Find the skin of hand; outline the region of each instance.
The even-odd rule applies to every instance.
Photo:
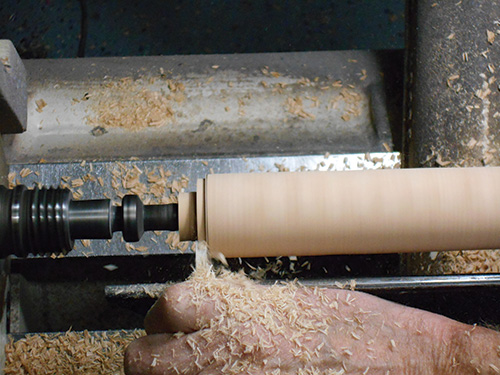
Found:
[[[230,333],[217,324],[231,317],[221,316],[220,302],[224,299],[216,294],[209,297],[200,304],[195,304],[190,297],[194,291],[190,281],[169,287],[149,312],[145,320],[147,335],[130,344],[125,353],[125,371],[126,375],[173,374],[229,374],[233,373],[263,375],[342,374],[376,375],[419,374],[500,374],[500,333],[484,328],[466,325],[435,314],[399,305],[364,293],[341,289],[322,289],[320,293],[310,288],[300,287],[293,295],[299,309],[309,309],[320,306],[315,310],[318,320],[328,322],[327,328],[317,332],[312,331],[300,337],[300,345],[293,328],[285,325],[279,334],[272,335],[271,345],[264,345],[248,350],[256,341],[269,343],[269,331],[258,322],[232,322]],[[334,301],[332,307],[324,306],[323,300]],[[247,365],[238,368],[240,362]],[[239,334],[236,342],[232,337]]]

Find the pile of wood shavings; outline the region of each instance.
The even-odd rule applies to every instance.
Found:
[[[343,121],[348,121],[361,115],[361,111],[360,104],[362,99],[361,95],[357,92],[351,89],[343,88],[338,96],[331,100],[328,106],[329,109],[337,109],[343,102],[344,113],[341,117]]]
[[[472,274],[495,273],[500,273],[500,250],[479,250],[457,251],[440,252],[437,256],[435,262],[431,266],[429,270],[433,274]]]
[[[163,91],[154,91],[144,88],[144,81],[127,78],[103,84],[97,89],[88,93],[91,102],[89,107],[94,114],[87,116],[87,123],[92,126],[111,127],[117,127],[129,130],[138,130],[143,128],[163,126],[175,122],[175,115],[172,104],[184,102],[185,98],[183,92],[185,88],[184,84],[171,81],[167,81]]]
[[[303,107],[303,103],[302,99],[298,96],[296,97],[288,97],[286,100],[285,105],[285,109],[291,114],[297,117],[305,119],[309,119],[313,120],[317,117],[311,113],[305,111]]]
[[[183,175],[177,179],[172,179],[172,172],[161,167],[156,167],[152,169],[142,169],[135,165],[117,162],[110,167],[111,179],[111,184],[118,198],[122,198],[127,194],[134,194],[139,196],[144,204],[164,204],[177,203],[177,194],[187,188],[189,183],[189,178]]]
[[[207,262],[202,260],[196,251],[196,268],[187,282],[193,290],[189,297],[201,314],[203,307],[207,300],[216,301],[217,317],[206,323],[201,325],[200,329],[206,342],[216,342],[222,335],[225,339],[213,353],[214,360],[222,365],[221,373],[228,374],[257,373],[262,370],[263,363],[256,361],[260,353],[272,354],[280,349],[279,335],[290,334],[291,354],[304,365],[303,374],[324,374],[314,366],[314,359],[327,352],[331,356],[339,355],[320,343],[314,347],[310,341],[312,336],[325,340],[330,335],[329,331],[335,320],[341,319],[342,315],[333,313],[325,319],[324,309],[337,312],[339,301],[331,300],[318,288],[303,288],[298,282],[284,282],[264,288],[252,281],[242,273],[234,273],[227,270],[214,270]],[[187,343],[193,348],[195,366],[200,362],[202,350],[194,340]],[[329,374],[341,374],[345,371],[340,366],[338,372],[334,369],[328,369]],[[313,304],[309,301],[312,294],[318,302]],[[354,324],[353,331],[361,328]],[[262,360],[266,363],[268,355]]]
[[[4,372],[7,375],[35,374],[39,375],[50,374],[107,374],[112,375],[123,374],[123,359],[125,348],[129,343],[145,334],[142,329],[129,332],[96,333],[82,332],[68,332],[60,334],[33,334],[17,341],[12,341],[5,347],[6,360]]]

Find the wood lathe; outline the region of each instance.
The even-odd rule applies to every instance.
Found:
[[[39,332],[91,331],[91,335],[142,327],[144,315],[166,284],[185,280],[193,271],[195,243],[178,239],[206,240],[212,253],[224,255],[230,268],[271,283],[294,279],[313,288],[346,286],[472,324],[482,322],[498,326],[500,303],[500,250],[475,250],[483,248],[500,249],[496,166],[500,165],[499,76],[499,7],[493,2],[439,2],[424,0],[407,2],[407,13],[397,13],[398,22],[407,24],[406,49],[385,51],[374,45],[368,50],[310,51],[255,53],[206,54],[72,59],[20,59],[11,42],[0,40],[0,185],[0,281],[0,348],[2,353],[9,332],[15,341]],[[33,356],[30,344],[23,355]],[[481,171],[464,167],[485,167]]]

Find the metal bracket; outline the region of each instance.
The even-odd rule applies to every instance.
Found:
[[[0,112],[2,115],[0,122],[0,185],[8,186],[8,175],[9,169],[4,155],[2,134],[13,133],[20,133],[26,130],[27,122],[27,94],[26,71],[23,64],[12,43],[8,40],[0,40]],[[4,348],[8,341],[7,332],[7,292],[9,289],[8,267],[10,263],[10,259],[0,259],[0,369],[0,373],[3,373],[5,358]]]
[[[3,146],[3,140],[0,134],[0,185],[4,185],[4,186],[8,187],[8,178],[9,168],[4,155]]]
[[[0,123],[0,133],[5,134],[20,133],[26,130],[27,122],[27,74],[23,63],[15,48],[10,40],[0,40],[0,113],[2,113],[2,119]]]

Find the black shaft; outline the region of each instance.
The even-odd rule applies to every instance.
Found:
[[[174,231],[178,230],[178,205],[174,204],[170,204],[168,205],[150,205],[144,207],[144,231],[162,230]],[[168,227],[164,226],[168,225]]]
[[[69,207],[69,221],[71,237],[72,240],[79,239],[89,239],[89,234],[92,234],[92,239],[111,239],[113,234],[112,227],[112,207],[111,202],[108,198],[103,200],[75,201],[71,201]]]
[[[122,206],[112,206],[110,199],[75,201],[71,200],[71,193],[68,189],[36,188],[29,190],[23,185],[10,190],[0,185],[0,257],[4,257],[10,254],[25,256],[30,253],[39,254],[50,252],[67,252],[71,250],[75,239],[111,239],[115,231],[121,231],[126,242],[138,241],[145,231],[158,230],[178,230],[178,211],[177,204],[144,206],[138,196],[128,195],[123,198]]]

